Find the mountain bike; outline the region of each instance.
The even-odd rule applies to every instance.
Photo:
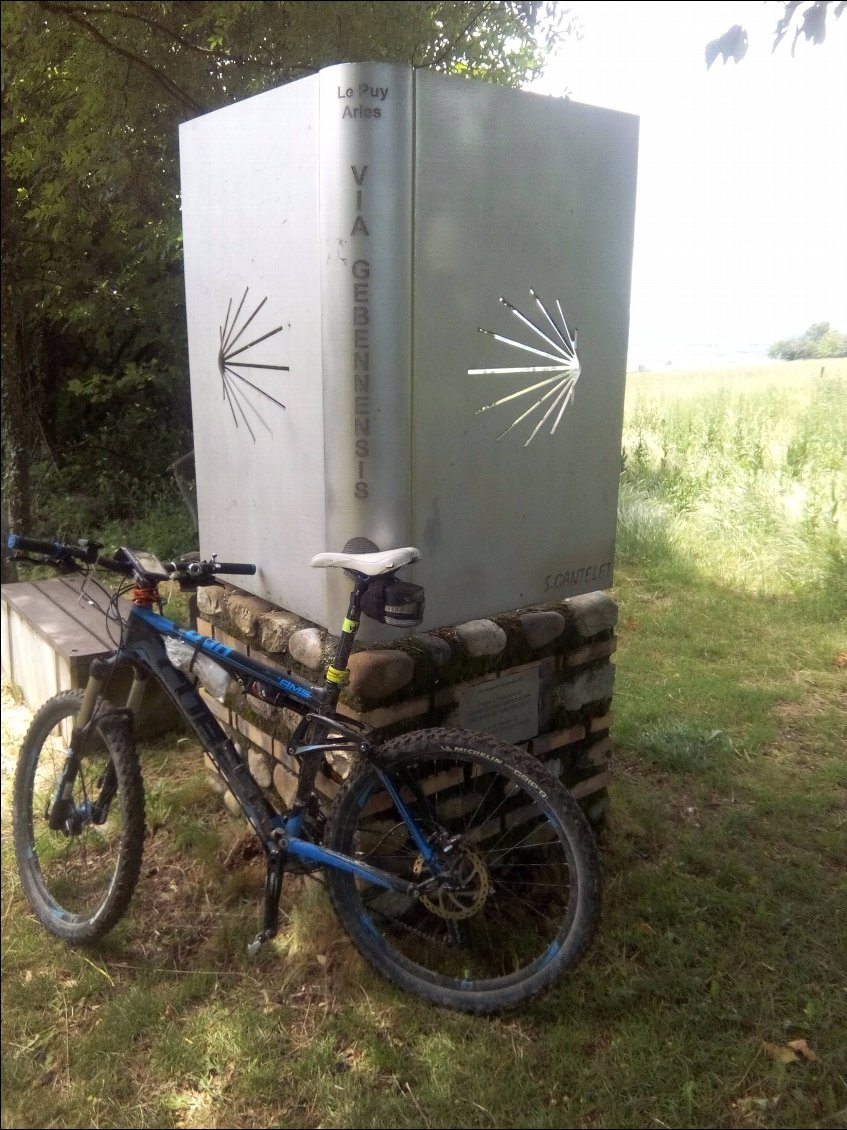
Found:
[[[153,553],[123,547],[109,558],[93,540],[72,545],[12,535],[7,542],[18,558],[71,571],[110,570],[123,578],[104,613],[121,626],[115,653],[92,661],[86,688],[61,692],[38,709],[21,748],[14,785],[14,845],[23,889],[37,918],[51,933],[70,943],[88,943],[103,936],[124,915],[139,877],[145,834],[143,782],[134,739],[134,722],[151,678],[163,688],[233,794],[264,849],[266,866],[262,926],[249,948],[252,953],[277,933],[283,873],[321,869],[332,906],[355,946],[377,970],[398,986],[436,1004],[479,1014],[510,1008],[548,988],[584,955],[596,930],[600,905],[600,873],[592,832],[569,792],[528,753],[484,734],[444,728],[421,729],[383,742],[364,724],[336,710],[362,614],[399,627],[421,623],[424,591],[395,574],[420,556],[413,547],[381,552],[369,543],[315,556],[313,567],[340,567],[352,578],[352,591],[332,661],[319,684],[272,668],[164,617],[160,584],[174,578],[184,591],[215,583],[220,575],[253,575],[255,565],[211,560],[162,563]],[[221,694],[232,679],[241,691],[300,717],[286,749],[300,772],[290,808],[264,791],[251,774],[246,756],[224,731],[198,692],[198,675]],[[338,752],[352,756],[354,764],[327,814],[317,800],[316,778]],[[125,705],[115,707],[106,697],[113,674],[128,666],[132,677]]]

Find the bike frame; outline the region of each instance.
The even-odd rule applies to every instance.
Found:
[[[81,709],[71,742],[66,773],[58,793],[66,789],[66,778],[75,772],[73,749],[82,750],[87,726],[97,720],[97,705],[114,668],[130,665],[134,675],[123,714],[127,719],[140,711],[147,682],[155,678],[190,726],[238,802],[265,849],[267,860],[264,926],[253,945],[257,945],[276,934],[281,879],[288,856],[313,864],[340,869],[393,892],[418,898],[436,881],[432,878],[412,883],[302,837],[307,809],[324,754],[344,751],[370,760],[433,874],[439,870],[436,851],[419,829],[401,795],[401,791],[381,763],[368,726],[336,715],[335,709],[359,620],[348,613],[333,665],[327,669],[326,686],[319,687],[273,669],[195,631],[182,628],[151,609],[149,596],[132,604],[120,647],[108,658],[93,661]],[[284,706],[301,714],[301,720],[288,744],[288,753],[300,762],[297,790],[291,809],[284,816],[275,808],[250,773],[248,765],[199,694],[193,680],[171,663],[163,641],[168,637],[183,641],[224,668],[250,693],[275,706]],[[370,578],[357,579],[349,610],[358,614],[359,600]]]

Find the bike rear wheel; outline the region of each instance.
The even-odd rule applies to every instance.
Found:
[[[124,913],[137,883],[143,852],[144,826],[144,792],[136,752],[123,724],[107,712],[89,728],[59,829],[50,828],[49,817],[57,801],[57,789],[66,763],[70,734],[82,703],[83,691],[66,691],[52,698],[37,712],[22,745],[15,778],[13,824],[14,845],[23,889],[37,918],[52,933],[68,942],[90,942],[107,933]]]
[[[387,742],[380,752],[406,806],[435,854],[428,863],[372,764],[359,766],[338,796],[327,830],[325,845],[410,881],[432,880],[419,897],[397,894],[332,868],[325,879],[335,910],[359,951],[384,975],[403,988],[441,1005],[481,1014],[513,1007],[549,987],[582,957],[595,932],[600,910],[600,875],[593,835],[577,804],[533,757],[484,735],[433,728]]]

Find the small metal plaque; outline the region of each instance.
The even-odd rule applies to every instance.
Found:
[[[535,666],[509,675],[482,680],[459,689],[457,714],[455,720],[460,727],[479,732],[489,733],[509,743],[530,739],[538,734],[539,667]]]

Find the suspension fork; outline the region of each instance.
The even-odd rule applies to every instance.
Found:
[[[82,815],[82,823],[103,824],[107,817],[110,804],[117,791],[117,775],[110,759],[98,786],[97,799],[86,798],[84,813],[74,807],[72,800],[74,787],[80,770],[86,742],[103,700],[103,691],[120,658],[117,653],[108,659],[95,658],[92,662],[80,709],[75,718],[66,755],[49,810],[48,825],[54,831],[65,830],[71,834],[80,829],[69,826],[73,816]],[[134,676],[124,713],[137,714],[140,708],[148,675],[139,668],[133,666]]]

